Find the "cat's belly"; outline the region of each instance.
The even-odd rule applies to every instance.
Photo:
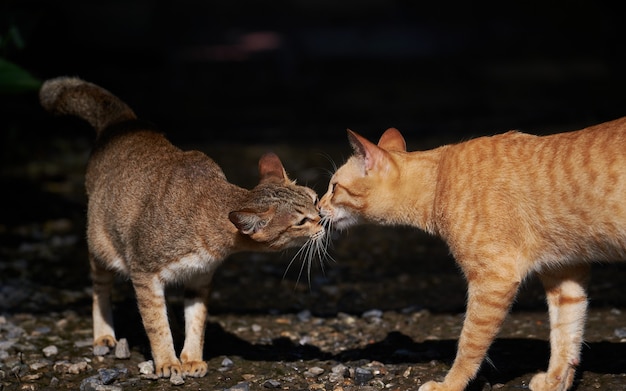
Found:
[[[167,263],[158,273],[161,280],[167,283],[177,283],[187,281],[198,275],[211,276],[222,262],[224,260],[215,257],[209,254],[206,251],[202,250],[182,257],[178,260]]]

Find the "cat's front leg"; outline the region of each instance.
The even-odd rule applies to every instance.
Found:
[[[182,366],[175,353],[173,340],[168,321],[166,304],[164,292],[164,285],[158,275],[145,273],[135,273],[131,278],[136,294],[139,310],[141,315],[145,330],[149,339],[153,358],[155,363],[155,372],[158,377],[169,377],[173,375],[177,375],[182,376]]]
[[[546,290],[551,330],[550,337],[551,355],[547,372],[537,374],[532,379],[529,386],[532,391],[565,391],[571,387],[580,358],[580,352],[583,336],[587,307],[586,287],[588,279],[590,267],[584,264],[551,270],[547,270],[539,274],[541,280]]]
[[[117,342],[115,336],[111,303],[110,299],[114,276],[112,272],[101,266],[93,254],[90,253],[89,257],[91,270],[91,276],[93,287],[92,300],[93,298],[92,310],[94,355],[103,355],[107,353],[108,349],[100,350],[96,348],[100,347],[106,347],[111,348],[115,346]]]
[[[207,307],[210,291],[210,284],[211,276],[204,276],[196,279],[193,284],[189,283],[186,288],[184,306],[185,304],[185,342],[180,356],[183,368],[185,376],[202,377],[206,375],[208,369],[208,365],[203,359],[203,353],[205,329],[207,313]]]
[[[455,360],[444,381],[440,383],[432,381],[426,383],[420,387],[418,391],[463,391],[467,385],[476,375],[489,347],[500,329],[518,289],[519,281],[512,271],[502,271],[509,266],[502,265],[502,269],[495,271],[481,271],[466,273],[468,280],[468,301],[464,323],[460,337]]]

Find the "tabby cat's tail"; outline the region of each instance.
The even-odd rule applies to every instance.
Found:
[[[108,91],[96,85],[74,77],[58,77],[44,82],[39,93],[40,102],[46,110],[54,114],[76,116],[85,120],[93,126],[99,136],[103,130],[112,125],[137,118],[135,114],[125,103]]]

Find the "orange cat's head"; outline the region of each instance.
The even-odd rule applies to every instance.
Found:
[[[389,128],[381,137],[377,145],[369,141],[355,132],[348,130],[348,137],[355,153],[338,169],[330,180],[328,191],[319,202],[320,210],[325,221],[335,228],[342,229],[362,221],[369,221],[384,224],[393,222],[388,221],[388,211],[397,201],[397,193],[400,182],[401,171],[395,155],[406,152],[406,144],[404,138],[396,128]]]

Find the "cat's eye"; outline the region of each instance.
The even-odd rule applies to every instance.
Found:
[[[311,220],[310,218],[306,217],[305,217],[299,221],[296,225],[298,226],[302,226],[308,222],[312,221]]]

